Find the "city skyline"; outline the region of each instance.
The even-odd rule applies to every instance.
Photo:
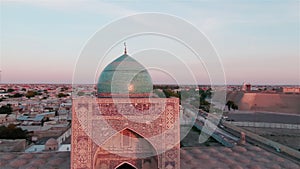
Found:
[[[19,0],[11,1],[3,0],[1,4],[1,55],[0,59],[1,83],[72,83],[72,77],[77,58],[87,41],[102,27],[122,17],[143,12],[153,12],[164,13],[180,17],[195,26],[206,35],[217,51],[223,64],[227,84],[240,84],[247,82],[254,84],[281,85],[300,85],[299,34],[299,1],[289,1],[285,2],[277,1],[260,2],[256,1],[242,2],[232,1],[213,3],[204,1],[200,2],[177,3],[165,2],[159,4],[147,2],[140,4],[129,2],[123,2],[113,3],[93,1],[86,2],[73,0],[71,4],[66,1],[45,1],[41,2],[32,0],[24,2]],[[139,43],[138,39],[132,39],[127,41],[129,54],[135,54],[146,46],[153,47],[154,42]],[[209,84],[209,79],[202,74],[197,72],[199,65],[194,65],[190,63],[189,67],[194,71],[199,84]],[[106,64],[123,54],[123,47],[122,43],[114,47],[107,60]],[[169,68],[175,73],[181,70],[176,70],[176,62],[169,57],[165,57],[161,62],[169,64],[165,69]],[[155,83],[173,83],[154,73],[153,79]],[[149,59],[137,56],[133,56],[147,67]],[[186,60],[183,51],[176,53]],[[105,65],[98,68],[100,73],[105,66]]]

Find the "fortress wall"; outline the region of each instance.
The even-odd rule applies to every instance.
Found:
[[[296,94],[283,94],[261,93],[245,93],[238,91],[240,92],[229,92],[227,95],[227,100],[231,100],[233,101],[238,105],[240,110],[262,111],[279,112],[284,112],[289,113],[300,114],[300,95]]]
[[[241,98],[238,102],[236,102],[241,110],[251,110],[253,106],[254,104],[255,106],[256,93],[247,93],[242,95],[244,96],[242,97]]]

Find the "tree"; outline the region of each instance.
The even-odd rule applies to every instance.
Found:
[[[231,109],[236,110],[238,109],[238,105],[236,105],[233,101],[229,100],[228,102],[227,100],[226,107],[227,105],[229,112]]]
[[[238,105],[234,104],[232,106],[233,111],[234,110],[238,110]]]
[[[59,98],[69,96],[68,94],[60,93],[57,95]]]
[[[79,96],[83,96],[84,94],[84,92],[80,91],[76,94]]]
[[[11,114],[13,110],[10,104],[6,104],[8,105],[4,105],[0,107],[0,114]]]
[[[16,90],[10,88],[6,91],[9,93],[14,91]]]
[[[28,98],[34,97],[37,93],[37,92],[30,90],[31,91],[26,91],[28,92],[24,95]]]
[[[210,88],[205,91],[207,98],[211,98],[212,94],[212,88]]]
[[[172,89],[163,89],[164,95],[165,93],[166,98],[175,97],[179,98],[179,95],[171,90]]]
[[[154,89],[153,92],[154,93],[160,98],[164,98],[165,96],[163,92],[164,91],[162,91],[159,89]]]
[[[23,94],[17,93],[16,93],[11,97],[16,98],[23,97]]]
[[[44,100],[48,98],[48,96],[44,96],[42,99]]]
[[[22,130],[22,129],[17,127],[13,124],[9,124],[6,128],[5,126],[0,126],[0,139],[26,139],[30,138],[28,136],[28,132],[26,130]]]
[[[233,101],[229,100],[228,102],[227,100],[226,107],[227,105],[229,112],[231,109],[231,108],[234,103]]]

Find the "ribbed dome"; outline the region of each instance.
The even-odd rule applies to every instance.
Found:
[[[146,69],[138,62],[127,54],[124,54],[105,67],[101,74],[99,78],[97,87],[98,93],[98,97],[147,97],[152,92],[153,86],[151,77]]]

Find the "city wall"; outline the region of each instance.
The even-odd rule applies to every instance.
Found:
[[[227,95],[227,100],[231,100],[233,101],[239,106],[239,110],[254,111],[259,111],[278,112],[291,113],[296,114],[300,114],[300,103],[299,105],[300,98],[300,94],[295,94],[273,93],[246,93],[238,91],[233,91],[235,92],[229,92]]]

